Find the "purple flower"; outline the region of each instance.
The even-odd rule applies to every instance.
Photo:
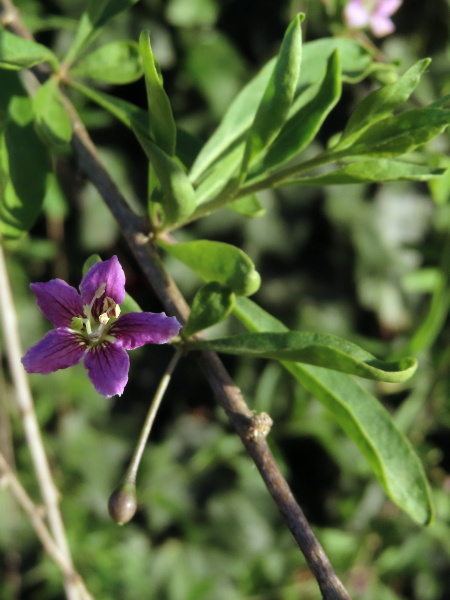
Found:
[[[54,279],[44,283],[35,283],[30,285],[42,313],[56,328],[45,335],[42,340],[28,350],[21,360],[27,372],[45,374],[76,365],[83,359],[89,377],[97,392],[107,397],[121,395],[128,380],[129,358],[126,350],[131,350],[148,343],[163,344],[179,333],[181,326],[175,317],[168,317],[163,313],[158,314],[146,312],[125,314],[119,317],[120,309],[119,304],[125,299],[125,275],[117,257],[113,255],[111,259],[97,263],[89,269],[80,284],[80,293],[61,279]]]
[[[403,0],[350,0],[344,10],[344,18],[348,26],[352,28],[363,28],[369,26],[373,33],[377,37],[383,37],[393,32],[395,28],[394,23],[389,17],[398,10]]]

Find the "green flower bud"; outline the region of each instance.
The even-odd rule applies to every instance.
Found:
[[[132,519],[137,509],[136,484],[128,482],[119,486],[119,487],[114,490],[109,499],[108,504],[108,510],[111,517],[118,525],[123,525]]]

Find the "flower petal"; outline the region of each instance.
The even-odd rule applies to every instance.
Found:
[[[140,313],[129,313],[121,316],[112,326],[109,333],[117,338],[117,343],[127,350],[131,350],[148,343],[160,344],[165,343],[178,334],[181,326],[175,317],[168,317],[163,313],[155,313],[144,312]]]
[[[108,343],[91,348],[85,358],[84,365],[88,371],[88,375],[96,390],[100,394],[106,397],[110,397],[116,394],[121,395],[128,380],[129,363],[129,358],[125,350],[117,344],[106,342]]]
[[[60,369],[64,369],[75,365],[82,359],[87,350],[86,344],[81,336],[68,328],[63,327],[49,331],[36,345],[29,348],[22,360],[25,370],[29,373],[49,374]]]
[[[349,27],[354,28],[361,28],[366,26],[369,22],[370,16],[369,11],[365,8],[360,0],[350,0],[350,2],[345,6],[344,11],[344,17],[345,21]]]
[[[36,297],[38,306],[45,317],[56,327],[60,327],[69,326],[74,316],[83,316],[83,303],[76,289],[69,285],[64,281],[60,279],[54,279],[47,282],[41,283],[31,283],[30,287]]]
[[[380,15],[389,16],[395,13],[399,9],[401,5],[403,0],[380,0],[374,12]]]
[[[122,303],[125,297],[125,275],[116,255],[111,258],[111,259],[94,264],[89,270],[83,278],[80,285],[80,291],[84,304],[90,304],[95,294],[102,284],[106,284],[105,293],[100,297],[110,297],[118,304]]]
[[[383,37],[392,33],[395,29],[393,21],[389,18],[382,15],[374,15],[370,18],[370,26],[373,33],[376,37]]]

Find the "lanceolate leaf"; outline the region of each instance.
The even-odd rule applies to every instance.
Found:
[[[418,523],[427,524],[432,522],[433,514],[429,487],[421,464],[410,443],[397,427],[389,414],[373,396],[360,386],[348,375],[323,368],[282,361],[282,365],[292,374],[294,378],[330,410],[341,426],[366,457],[380,483],[390,498]],[[238,297],[234,311],[236,315],[251,332],[264,331],[284,332],[288,329],[279,321],[267,313],[249,299]]]
[[[370,159],[346,165],[326,174],[309,177],[301,177],[284,181],[280,183],[277,187],[289,185],[343,185],[355,183],[366,183],[404,180],[427,181],[443,174],[446,169],[433,168],[425,165],[415,164],[393,159]]]
[[[400,382],[410,378],[417,368],[417,361],[411,357],[392,362],[382,362],[369,353],[352,343],[332,335],[288,331],[281,333],[252,333],[235,335],[224,338],[194,342],[193,348],[233,354],[280,360],[286,360],[320,366],[369,379],[390,382]]]
[[[4,29],[0,29],[0,68],[16,70],[21,69],[27,69],[37,64],[44,62],[48,62],[55,69],[58,65],[58,61],[55,55],[46,47],[34,41],[25,39],[7,31]]]
[[[217,129],[201,150],[192,168],[190,176],[192,182],[197,182],[202,179],[209,168],[231,150],[235,148],[238,140],[242,138],[254,119],[259,103],[273,71],[275,59],[271,59],[259,72],[242,90],[232,103]],[[304,104],[302,97],[306,90],[317,82],[318,74],[323,73],[331,54],[338,49],[341,60],[342,79],[346,81],[355,82],[365,77],[370,71],[373,53],[364,46],[356,41],[344,38],[327,38],[303,44],[302,49],[301,75],[298,82],[294,100],[291,110],[291,115],[298,111]],[[236,166],[242,159],[242,153],[237,159]]]
[[[338,144],[334,149],[337,150],[347,147],[361,134],[370,126],[391,114],[393,110],[401,105],[407,100],[418,84],[423,71],[427,68],[431,61],[430,59],[424,59],[419,61],[409,69],[395,82],[371,93],[363,100],[358,105],[352,114]]]
[[[218,323],[227,317],[230,313],[234,305],[235,297],[234,293],[227,287],[215,281],[213,281],[203,285],[196,294],[192,303],[191,311],[188,319],[182,331],[182,335],[187,338],[198,332],[208,328]]]
[[[142,109],[131,103],[121,99],[89,87],[71,79],[70,85],[101,106],[111,113],[127,127],[142,135],[148,135],[148,113]]]
[[[271,77],[265,90],[248,133],[242,166],[241,173],[245,173],[254,158],[272,142],[286,121],[292,104],[300,72],[301,58],[301,23],[305,16],[300,14],[293,19],[286,32]]]
[[[227,204],[227,208],[228,208],[244,216],[252,218],[264,216],[266,209],[262,205],[259,200],[255,193],[254,195],[246,196],[234,201]]]
[[[341,71],[338,51],[336,49],[328,59],[327,68],[322,83],[315,96],[286,122],[279,134],[272,144],[263,160],[260,170],[267,171],[288,161],[301,151],[313,140],[325,119],[340,98],[341,92]]]
[[[140,78],[143,73],[143,68],[138,43],[126,40],[124,41],[114,42],[103,46],[95,50],[78,61],[75,66],[70,69],[71,76],[92,78],[114,84],[124,84],[132,82]]]
[[[131,103],[116,97],[94,89],[72,80],[70,84],[96,103],[103,107],[134,132],[148,137],[148,112]],[[201,142],[195,137],[181,129],[177,129],[177,143],[176,154],[185,165],[191,165],[199,149]]]
[[[358,446],[367,459],[374,473],[388,496],[417,522],[424,525],[430,524],[433,519],[433,509],[430,491],[423,468],[410,442],[397,427],[389,414],[370,393],[344,374],[317,367],[288,363],[282,363],[286,368],[302,385],[331,411],[346,433]]]
[[[94,40],[108,21],[129,8],[139,0],[89,0],[87,8],[83,13],[80,19],[78,30],[74,41],[65,59],[65,64],[72,64],[80,55]]]
[[[215,197],[226,187],[233,185],[237,188],[239,183],[237,176],[237,170],[242,158],[245,144],[243,140],[232,150],[223,157],[213,168],[206,179],[204,179],[196,189],[196,201],[197,205],[203,204]]]
[[[17,95],[10,103],[8,120],[5,127],[4,134],[0,136],[0,231],[5,238],[17,238],[31,227],[41,211],[44,198],[50,182],[51,164],[48,151],[35,132],[33,121],[32,101],[27,97]]]
[[[158,178],[161,187],[162,197],[160,203],[162,213],[161,216],[162,226],[167,227],[184,221],[192,214],[195,209],[195,192],[184,171],[178,163],[147,137],[136,134],[150,161],[152,167]]]
[[[260,285],[260,277],[249,257],[241,250],[231,245],[220,242],[205,240],[201,240],[176,244],[170,244],[157,240],[158,244],[169,253],[188,266],[205,281],[216,281],[227,287],[238,295],[249,295],[255,293]]]
[[[58,85],[54,79],[50,78],[42,85],[34,96],[33,103],[35,113],[36,127],[43,140],[56,150],[61,149],[66,149],[70,141],[72,134],[72,128],[70,119],[63,104]]]
[[[175,152],[176,140],[176,128],[169,99],[163,87],[161,75],[158,71],[155,58],[150,43],[149,31],[143,31],[140,36],[139,45],[143,61],[148,100],[150,129],[151,136],[155,141],[169,156],[173,156]]]
[[[362,135],[358,137],[354,144],[339,152],[349,156],[395,157],[411,151],[443,132],[450,122],[450,110],[435,108],[431,106],[418,109],[412,109],[391,117],[386,118],[369,127]]]

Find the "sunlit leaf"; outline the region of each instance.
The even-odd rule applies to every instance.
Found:
[[[9,32],[4,29],[0,29],[0,68],[14,70],[31,68],[35,65],[43,62],[47,62],[55,69],[58,65],[58,60],[51,50],[44,46],[36,42],[21,37]]]
[[[400,106],[406,101],[417,86],[421,76],[430,63],[431,59],[424,59],[419,61],[409,69],[395,82],[371,93],[359,103],[353,112],[335,150],[347,147],[361,134],[370,126],[391,114],[394,109]]]
[[[139,45],[143,61],[149,111],[150,134],[160,148],[169,156],[173,156],[175,152],[176,140],[176,128],[169,99],[164,89],[161,76],[158,70],[156,60],[151,49],[149,31],[143,31],[140,36]]]
[[[277,135],[286,121],[292,104],[300,72],[302,40],[301,35],[301,23],[305,16],[299,13],[291,22],[286,32],[269,81],[263,94],[247,136],[243,160],[241,167],[241,173],[245,173],[255,157],[271,143]]]
[[[189,337],[196,333],[214,325],[227,317],[230,313],[234,305],[235,297],[234,293],[227,287],[215,281],[212,281],[203,285],[196,294],[193,300],[190,314],[182,333],[184,337]]]
[[[262,205],[259,200],[255,193],[254,195],[247,196],[231,202],[227,204],[227,208],[228,208],[244,216],[252,218],[259,217],[263,216],[266,212],[266,209]]]
[[[370,159],[348,164],[326,174],[308,177],[303,177],[282,181],[278,186],[293,185],[343,185],[355,183],[367,183],[389,181],[409,180],[418,181],[426,181],[438,177],[444,173],[444,169],[435,168],[424,165],[416,164],[393,159]]]
[[[46,147],[37,136],[34,126],[33,119],[32,101],[26,96],[15,96],[11,101],[9,109],[9,117],[5,126],[4,131],[0,138],[0,231],[5,238],[15,238],[20,236],[32,226],[41,211],[45,196],[50,183],[51,167],[50,158]]]
[[[203,178],[208,170],[214,165],[213,171],[225,155],[232,151],[250,126],[255,116],[259,103],[273,71],[275,59],[271,59],[241,91],[232,103],[215,132],[206,143],[197,158],[192,168],[190,175],[191,180],[196,182]],[[337,48],[341,59],[341,73],[343,81],[355,82],[365,77],[370,71],[373,59],[373,52],[365,46],[354,40],[334,37],[317,40],[303,44],[302,49],[301,75],[297,84],[294,101],[291,108],[291,114],[295,114],[304,103],[302,96],[308,88],[317,83],[318,74],[324,73],[329,57]],[[242,154],[236,158],[236,167],[242,159]]]
[[[384,119],[372,125],[362,133],[350,147],[346,148],[340,152],[348,156],[394,157],[411,151],[432,139],[444,131],[450,122],[450,110],[435,108],[431,106],[417,109],[412,109]]]
[[[256,171],[266,171],[286,162],[300,152],[313,140],[327,116],[340,98],[341,92],[341,71],[338,51],[336,50],[330,55],[324,77],[317,92],[309,102],[298,110],[285,124],[263,158],[262,164]]]
[[[89,0],[88,6],[81,16],[76,36],[65,58],[65,63],[70,64],[74,62],[81,54],[95,39],[100,33],[103,27],[113,18],[122,12],[134,5],[138,0]]]
[[[143,135],[148,135],[148,112],[129,102],[106,93],[92,88],[78,82],[73,81],[69,82],[71,86],[78,90],[91,100],[95,102],[113,115],[127,127]]]
[[[377,400],[348,375],[327,369],[290,362],[282,361],[282,365],[312,394],[329,409],[344,430],[366,457],[377,478],[389,497],[418,523],[427,524],[433,520],[433,510],[429,487],[421,464],[410,443],[397,427],[389,414]],[[247,328],[253,332],[262,331],[284,332],[288,329],[280,322],[247,298],[237,298],[234,312]]]
[[[254,264],[244,252],[234,246],[220,242],[205,240],[201,240],[176,244],[168,244],[158,239],[158,244],[173,256],[188,266],[205,281],[217,281],[239,295],[250,295],[256,292],[260,285],[260,276],[256,270]]]
[[[138,139],[147,155],[160,183],[162,196],[158,203],[160,207],[160,225],[167,227],[184,221],[193,213],[196,203],[194,190],[183,169],[176,161],[168,155],[155,143],[145,136],[137,135]]]
[[[107,82],[113,84],[124,84],[132,82],[140,78],[143,73],[143,67],[138,44],[133,41],[121,41],[109,43],[95,50],[78,61],[70,70],[71,76],[78,77],[85,77]]]
[[[193,348],[212,350],[223,353],[298,362],[319,366],[370,379],[389,382],[400,382],[409,379],[417,369],[417,361],[412,358],[404,358],[396,361],[386,362],[376,359],[373,355],[347,340],[331,335],[315,333],[289,331],[273,333],[254,333],[240,334],[222,338],[193,343]]]
[[[58,86],[55,80],[50,78],[40,87],[34,97],[33,102],[37,129],[42,138],[54,149],[66,149],[72,137],[72,127],[70,119],[65,109]]]

